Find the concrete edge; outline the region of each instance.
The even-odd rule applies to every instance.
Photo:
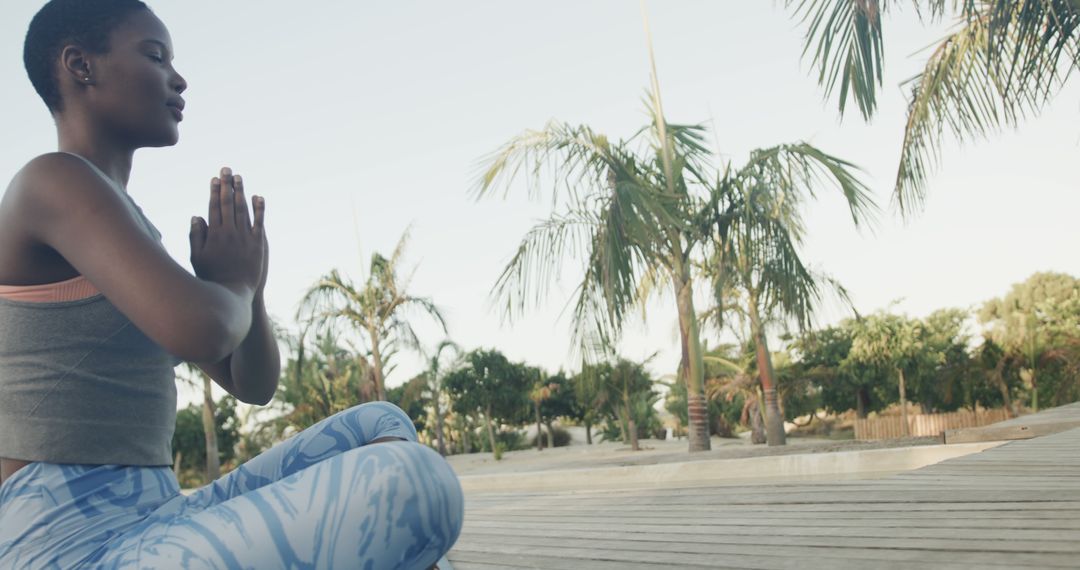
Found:
[[[916,469],[951,459],[983,451],[1007,443],[1002,441],[942,445],[931,445],[884,449],[798,454],[745,458],[704,460],[673,463],[496,474],[458,476],[465,493],[483,493],[525,491],[551,491],[627,489],[677,485],[691,486],[714,483],[746,481],[811,480],[819,478],[850,479],[880,477]]]

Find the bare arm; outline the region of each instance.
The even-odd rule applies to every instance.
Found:
[[[210,363],[196,363],[198,367],[239,400],[246,403],[264,405],[271,400],[277,387],[280,373],[280,354],[261,294],[254,300],[252,326],[247,336],[236,350],[222,361]]]
[[[145,334],[172,354],[190,361],[216,361],[235,351],[252,327],[252,309],[257,280],[229,279],[213,282],[195,277],[181,267],[145,232],[114,189],[80,160],[65,154],[46,154],[33,160],[18,174],[12,186],[16,207],[34,222],[28,229],[33,238],[57,251]],[[233,251],[233,257],[239,259],[241,254]]]

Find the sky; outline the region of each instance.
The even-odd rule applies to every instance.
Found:
[[[320,2],[165,0],[149,4],[172,32],[176,67],[189,83],[179,143],[175,147],[138,150],[128,190],[164,235],[164,244],[179,264],[190,269],[187,232],[191,215],[205,215],[209,179],[226,164],[243,176],[248,193],[266,196],[271,259],[266,296],[270,314],[290,326],[305,289],[334,267],[359,280],[373,251],[389,254],[407,229],[411,233],[404,265],[412,274],[409,292],[435,301],[448,320],[449,337],[467,349],[496,347],[512,358],[554,370],[576,368],[565,306],[581,272],[578,260],[568,260],[562,279],[544,303],[510,323],[492,306],[489,291],[528,228],[551,212],[548,201],[527,199],[523,180],[513,186],[508,199],[473,199],[480,160],[517,134],[553,119],[590,126],[614,139],[629,137],[647,121],[642,99],[649,84],[648,56],[639,3],[629,0],[468,1]],[[1080,155],[1080,87],[1074,79],[1042,114],[988,140],[943,144],[943,163],[928,180],[925,208],[906,220],[889,206],[905,120],[906,98],[901,83],[918,72],[929,47],[952,23],[925,24],[903,9],[888,15],[884,24],[886,59],[878,112],[869,124],[853,113],[841,119],[834,100],[825,100],[809,61],[801,58],[803,29],[782,2],[666,0],[647,3],[665,112],[670,122],[709,125],[721,160],[741,164],[752,149],[803,140],[859,165],[883,212],[874,228],[855,230],[838,197],[825,195],[805,208],[808,229],[803,258],[843,283],[860,312],[890,309],[921,317],[939,308],[977,306],[1039,270],[1080,274],[1076,162]],[[55,127],[23,71],[21,53],[26,27],[41,1],[6,0],[0,10],[0,176],[7,180],[33,156],[56,149]],[[619,352],[635,360],[659,352],[650,366],[658,376],[673,373],[678,361],[675,303],[668,295],[649,304],[647,321],[630,322]],[[387,382],[399,385],[421,369],[420,358],[404,353]],[[432,324],[416,321],[421,339],[431,347],[445,336]],[[840,307],[828,307],[819,318],[822,325],[850,316]],[[182,391],[180,406],[192,401],[191,391]]]

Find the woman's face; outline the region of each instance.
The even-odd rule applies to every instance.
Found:
[[[178,124],[182,119],[183,100],[180,95],[187,87],[186,82],[172,66],[173,52],[171,38],[164,24],[148,10],[139,10],[128,17],[110,33],[110,53],[91,56],[93,84],[86,92],[90,112],[110,134],[136,148],[168,146],[175,145],[179,137]]]

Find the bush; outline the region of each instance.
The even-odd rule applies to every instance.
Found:
[[[503,452],[527,449],[526,437],[522,432],[515,430],[500,430],[495,432],[496,445],[501,448],[499,455]],[[492,452],[490,440],[486,430],[479,430],[477,434],[477,441],[480,445],[480,452]]]
[[[557,426],[553,428],[553,439],[554,447],[561,447],[569,445],[572,439],[571,433],[564,429]],[[547,432],[546,431],[541,434],[534,436],[530,442],[530,447],[535,448],[537,443],[537,437],[541,437],[541,443],[542,447],[546,448],[548,443],[547,436]]]

